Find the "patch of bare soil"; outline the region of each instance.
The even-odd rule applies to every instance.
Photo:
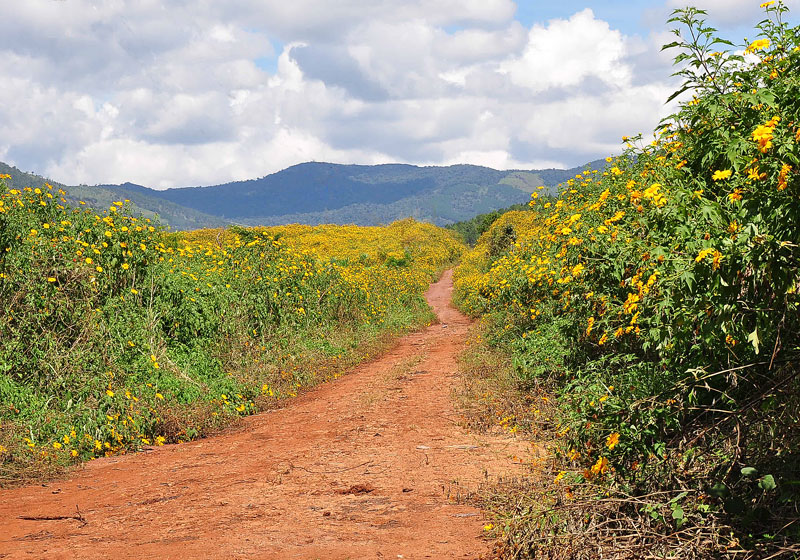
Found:
[[[523,468],[511,458],[527,456],[526,443],[510,437],[472,434],[459,427],[451,393],[458,380],[456,357],[462,349],[471,322],[451,306],[452,281],[450,271],[425,294],[441,322],[403,338],[384,356],[353,369],[349,374],[286,403],[286,408],[250,417],[238,431],[215,437],[126,456],[95,460],[62,481],[0,492],[0,558],[275,558],[365,559],[369,558],[478,558],[489,553],[491,543],[483,538],[484,518],[480,510],[455,503],[455,498],[488,479],[521,475]]]

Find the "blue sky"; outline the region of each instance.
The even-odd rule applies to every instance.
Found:
[[[588,2],[576,0],[564,0],[557,2],[544,2],[537,0],[518,0],[517,5],[516,19],[528,26],[555,18],[567,18],[572,14],[585,8],[590,8],[598,18],[608,22],[612,27],[626,34],[645,36],[650,33],[664,29],[666,20],[675,8],[692,5],[707,10],[709,23],[732,40],[739,40],[745,35],[752,35],[752,24],[760,21],[758,16],[762,13],[759,7],[761,1],[746,2],[718,0],[710,2],[685,0],[669,2],[660,2],[637,0],[609,0],[597,2]],[[797,21],[797,13],[792,13],[790,20]],[[790,7],[797,8],[796,2],[788,2]]]
[[[564,0],[556,2],[542,2],[534,0],[519,0],[517,4],[516,19],[528,27],[534,24],[557,18],[567,18],[576,12],[588,7],[594,12],[595,16],[609,23],[613,27],[628,35],[637,34],[643,35],[651,31],[644,19],[644,12],[650,10],[659,5],[651,1],[631,0],[610,0],[603,2],[589,2],[574,0]]]
[[[0,160],[72,185],[131,181],[157,188],[211,184],[257,177],[309,160],[369,164],[395,162],[429,165],[472,163],[498,168],[570,167],[617,152],[623,135],[646,134],[671,110],[663,102],[676,89],[670,53],[660,53],[660,46],[671,39],[664,21],[681,0],[591,2],[522,0],[263,0],[172,2],[150,0],[128,3],[106,0],[0,2],[0,16],[5,24],[0,40]],[[726,37],[739,42],[760,18],[759,0],[696,0]],[[800,13],[800,0],[787,0],[795,13]]]

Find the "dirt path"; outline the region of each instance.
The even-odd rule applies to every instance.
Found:
[[[524,455],[522,441],[468,434],[458,426],[451,396],[456,379],[456,358],[465,340],[470,321],[450,306],[452,275],[448,272],[425,295],[442,322],[402,338],[392,350],[376,360],[357,367],[350,374],[286,403],[286,408],[248,418],[243,429],[230,434],[127,456],[95,460],[63,481],[0,492],[0,558],[318,558],[322,559],[401,558],[479,558],[491,545],[482,538],[484,519],[478,510],[453,503],[452,496],[461,489],[476,486],[483,478],[517,473],[520,468],[510,457]],[[26,520],[19,517],[74,516],[77,505],[84,520]]]

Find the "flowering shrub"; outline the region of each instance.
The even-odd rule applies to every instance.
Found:
[[[455,275],[458,302],[468,312],[490,314],[496,322],[496,341],[511,348],[521,380],[550,383],[559,395],[563,472],[558,479],[561,487],[601,485],[600,497],[612,489],[627,498],[658,492],[662,503],[643,500],[628,508],[648,516],[662,534],[729,523],[733,533],[708,540],[712,549],[762,546],[766,534],[776,547],[799,540],[799,528],[788,522],[797,515],[800,441],[796,430],[800,324],[798,287],[800,260],[800,52],[799,30],[784,23],[785,6],[769,1],[763,5],[769,16],[758,26],[759,38],[737,52],[702,21],[700,9],[678,10],[670,21],[685,28],[668,48],[678,48],[684,86],[676,94],[694,95],[660,125],[652,142],[626,138],[626,151],[603,171],[588,170],[565,183],[558,200],[540,202],[534,192],[530,212],[511,213],[494,223]],[[543,345],[542,336],[558,338]]]

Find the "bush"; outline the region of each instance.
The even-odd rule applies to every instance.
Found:
[[[797,172],[800,161],[800,30],[785,24],[786,7],[770,2],[764,4],[768,17],[757,26],[759,38],[743,47],[743,55],[704,23],[702,10],[677,10],[670,22],[683,26],[674,44],[684,84],[678,94],[693,94],[658,129],[653,143],[628,138],[625,152],[603,172],[587,171],[566,183],[557,202],[532,200],[534,219],[511,215],[518,240],[505,248],[497,244],[509,228],[501,219],[486,233],[457,276],[457,300],[471,313],[489,312],[495,319],[500,341],[515,354],[515,360],[540,377],[546,369],[558,398],[564,472],[555,501],[582,490],[582,495],[617,505],[595,508],[611,517],[598,520],[594,530],[623,542],[635,541],[636,524],[622,521],[645,516],[653,533],[643,539],[663,555],[685,553],[691,538],[713,543],[703,554],[797,550],[800,434],[786,420],[797,411],[800,333],[798,270],[800,263],[800,183]],[[552,366],[538,358],[550,339],[569,352]]]

